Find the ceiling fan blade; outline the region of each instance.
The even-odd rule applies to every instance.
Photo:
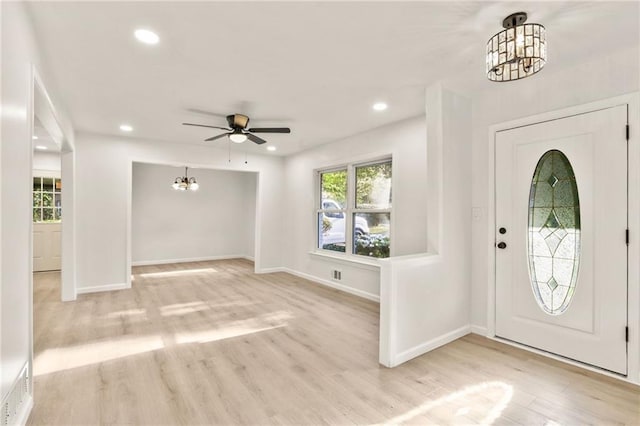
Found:
[[[206,125],[189,123],[182,123],[183,125],[194,126],[210,128],[218,129],[223,130],[229,131],[232,129],[215,126]]]
[[[211,117],[222,118],[223,120],[226,116],[226,114],[222,114],[211,111],[195,108],[187,108],[186,111],[197,114],[205,115]]]
[[[228,133],[224,133],[207,139],[204,140],[206,141],[211,141],[219,139],[228,135]]]
[[[249,132],[258,133],[289,133],[291,132],[290,128],[282,127],[284,128],[252,128],[248,129]]]
[[[255,135],[248,133],[246,133],[248,139],[257,144],[263,144],[267,141]]]

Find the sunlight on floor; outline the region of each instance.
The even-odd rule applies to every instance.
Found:
[[[284,327],[287,325],[285,324],[278,325],[260,328],[244,327],[228,327],[218,330],[207,330],[198,332],[176,333],[175,340],[177,344],[194,343],[207,343],[252,334]]]
[[[180,333],[175,333],[175,341],[177,344],[190,343],[204,343],[247,335],[269,330],[285,327],[288,319],[292,318],[292,313],[285,311],[277,311],[266,315],[233,322],[221,328],[213,330],[208,330]]]
[[[132,338],[118,337],[102,341],[66,347],[46,349],[34,357],[34,376],[39,376],[61,371],[77,368],[162,349],[171,344],[159,334]],[[206,343],[223,340],[280,328],[287,326],[287,321],[293,317],[289,311],[277,311],[254,317],[223,324],[220,328],[189,332],[177,332],[172,335],[165,335],[166,338],[173,337],[174,344]],[[170,305],[163,307],[173,309],[167,315],[177,315],[188,309],[191,313],[202,307],[199,302]],[[112,315],[135,314],[144,313],[144,310],[115,311]],[[211,309],[205,304],[204,308]]]
[[[147,278],[172,277],[189,275],[209,273],[214,273],[218,271],[212,268],[202,268],[200,269],[189,269],[170,271],[160,272],[146,273],[136,274],[140,276],[140,277]]]
[[[146,313],[146,309],[130,309],[128,310],[116,311],[108,313],[105,317],[106,318],[117,318],[123,316],[130,316],[141,315]]]
[[[492,381],[494,382],[485,382],[475,385],[466,387],[458,391],[454,392],[432,401],[428,401],[413,409],[401,415],[391,419],[384,423],[389,425],[400,424],[409,422],[415,418],[443,408],[448,408],[455,409],[456,406],[463,405],[455,411],[454,417],[466,416],[472,413],[474,405],[485,407],[487,403],[475,404],[473,400],[477,398],[490,399],[493,403],[494,397],[497,397],[493,406],[480,420],[478,424],[485,425],[490,425],[501,416],[503,410],[507,407],[513,396],[513,386],[507,384],[502,382]]]
[[[36,355],[34,361],[34,377],[60,371],[81,367],[160,349],[165,346],[160,335],[150,335],[141,337],[110,339],[102,341],[67,347],[47,349]]]
[[[168,316],[183,315],[211,309],[206,303],[199,301],[197,302],[192,302],[177,304],[168,305],[160,307],[160,314],[164,317]]]

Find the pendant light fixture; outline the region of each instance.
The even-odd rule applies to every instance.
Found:
[[[173,189],[183,191],[189,190],[194,191],[198,190],[199,186],[197,182],[195,177],[188,178],[188,167],[185,167],[185,176],[181,177],[176,177],[172,185]]]
[[[504,29],[488,40],[486,52],[486,68],[488,80],[501,82],[521,79],[534,74],[541,70],[547,62],[546,30],[544,26],[535,23],[525,24],[528,15],[522,11],[508,16],[503,21]]]

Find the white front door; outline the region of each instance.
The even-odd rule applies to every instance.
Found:
[[[33,268],[34,272],[61,270],[61,222],[53,222],[51,223],[33,223]]]
[[[497,132],[496,137],[495,187],[496,195],[496,335],[523,344],[621,374],[627,374],[627,348],[626,337],[627,315],[627,144],[626,138],[627,106],[623,105],[593,112]]]

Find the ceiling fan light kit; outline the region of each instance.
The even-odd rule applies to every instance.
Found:
[[[535,23],[525,24],[527,17],[526,12],[517,12],[506,17],[503,21],[504,30],[499,32],[489,39],[486,50],[486,69],[488,80],[499,82],[518,80],[532,75],[538,72],[545,66],[547,59],[546,31],[544,26]]]
[[[233,114],[226,117],[229,128],[208,125],[189,123],[182,123],[183,125],[203,127],[224,130],[227,132],[205,139],[205,141],[212,141],[227,136],[233,143],[243,143],[248,139],[257,144],[263,144],[268,142],[253,133],[285,133],[287,134],[291,132],[290,128],[285,127],[277,128],[247,128],[248,124],[250,120],[248,116],[241,114]]]
[[[183,191],[189,190],[194,191],[198,190],[199,186],[197,182],[195,177],[188,178],[188,167],[185,167],[185,176],[181,177],[176,177],[171,187],[176,190]]]
[[[233,142],[236,143],[242,143],[246,141],[247,139],[247,135],[246,135],[240,131],[235,131],[229,135],[229,139]]]

